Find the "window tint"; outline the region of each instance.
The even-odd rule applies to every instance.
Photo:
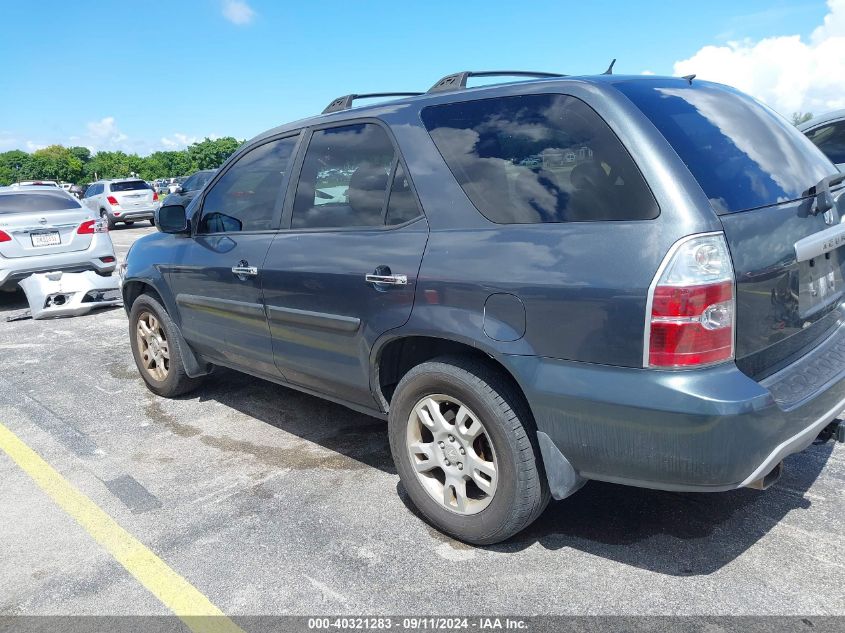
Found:
[[[148,190],[152,188],[144,181],[140,180],[133,181],[127,181],[110,183],[110,192],[121,192],[143,190]]]
[[[182,186],[183,191],[193,191],[202,189],[207,182],[211,180],[215,173],[215,171],[202,171],[194,174],[185,180]]]
[[[273,228],[274,211],[281,195],[281,186],[284,175],[289,166],[297,137],[289,137],[260,145],[241,156],[212,187],[205,195],[199,229],[200,233],[266,230]]]
[[[58,191],[54,193],[50,192],[35,194],[22,194],[0,195],[0,215],[16,213],[36,213],[57,210],[79,209],[81,205],[74,199],[62,192]]]
[[[808,138],[833,162],[838,164],[845,163],[845,121],[841,121],[818,128],[808,133]]]
[[[654,124],[672,146],[701,186],[717,213],[735,212],[797,199],[809,194],[809,190],[822,178],[835,172],[835,168],[792,125],[750,97],[727,87],[697,80],[692,82],[668,79],[622,82],[615,84]]]
[[[384,209],[389,172],[394,159],[394,149],[385,131],[376,124],[357,124],[317,131],[313,134],[306,153],[296,193],[291,223],[292,228],[334,228],[383,225]]]
[[[561,95],[528,95],[462,102],[426,108],[421,115],[431,136],[459,183],[478,210],[494,223],[549,223],[579,221],[651,219],[659,215],[656,202],[631,158],[611,130],[593,110],[577,98]]]
[[[420,214],[417,203],[401,164],[402,163],[398,163],[396,168],[388,204],[386,220],[386,224],[391,225],[401,224],[409,221],[419,216]]]

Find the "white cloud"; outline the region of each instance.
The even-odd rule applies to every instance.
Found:
[[[254,10],[244,0],[224,0],[222,11],[223,15],[227,20],[236,25],[246,25],[252,22],[256,14]]]
[[[198,137],[192,136],[178,132],[174,132],[170,137],[164,137],[160,138],[162,146],[168,149],[181,149],[200,140]]]
[[[698,77],[731,85],[760,99],[785,116],[797,111],[820,113],[845,107],[845,91],[842,87],[842,80],[845,75],[845,0],[828,0],[829,11],[821,25],[815,29],[806,41],[799,35],[774,36],[757,41],[747,40],[729,42],[723,46],[705,46],[688,59],[674,63],[674,74],[679,76],[694,74]]]
[[[114,117],[111,116],[102,118],[98,121],[89,122],[85,125],[88,132],[88,140],[92,149],[109,148],[117,147],[123,142],[128,140],[128,136],[119,130]]]
[[[641,75],[655,75],[655,73],[653,71],[649,70],[643,70],[641,73]]]

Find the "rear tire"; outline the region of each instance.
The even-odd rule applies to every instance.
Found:
[[[129,320],[130,343],[134,359],[139,372],[150,390],[160,396],[171,398],[190,392],[200,386],[203,381],[202,377],[192,378],[187,375],[182,361],[179,332],[171,317],[157,299],[148,294],[141,294],[134,302],[130,311]]]
[[[532,418],[521,395],[499,371],[483,362],[462,357],[444,357],[416,366],[404,376],[397,387],[390,406],[389,429],[391,452],[402,482],[415,506],[438,529],[462,541],[480,545],[497,543],[524,529],[538,517],[548,504],[550,496],[542,465]]]
[[[126,221],[123,223],[127,226],[131,226],[134,225],[134,221]]]
[[[100,210],[100,216],[101,220],[106,222],[109,230],[114,230],[116,224],[114,220],[109,215],[105,210]]]

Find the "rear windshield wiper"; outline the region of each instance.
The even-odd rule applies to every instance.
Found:
[[[816,201],[815,208],[810,212],[815,215],[826,212],[833,208],[834,202],[830,189],[833,186],[845,181],[845,173],[838,173],[821,179],[812,189],[815,193]]]

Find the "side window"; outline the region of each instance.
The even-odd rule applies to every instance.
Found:
[[[808,134],[809,139],[833,162],[837,164],[845,163],[845,121],[841,121],[818,128]]]
[[[385,131],[378,125],[366,123],[319,130],[313,133],[304,160],[296,192],[291,222],[292,229],[383,226],[389,172],[394,160],[394,149]]]
[[[288,137],[260,145],[241,156],[212,187],[204,198],[198,233],[209,233],[267,230],[272,228],[274,212],[280,196],[283,177],[290,165],[292,155],[298,137]]]
[[[572,96],[545,94],[508,97],[461,102],[424,108],[422,117],[429,134],[458,182],[477,209],[492,222],[507,224],[650,219],[657,217],[659,211],[655,200],[631,157],[607,124],[584,102]]]
[[[389,198],[386,219],[386,225],[398,225],[409,221],[419,216],[420,212],[415,198],[400,162],[396,168]]]

